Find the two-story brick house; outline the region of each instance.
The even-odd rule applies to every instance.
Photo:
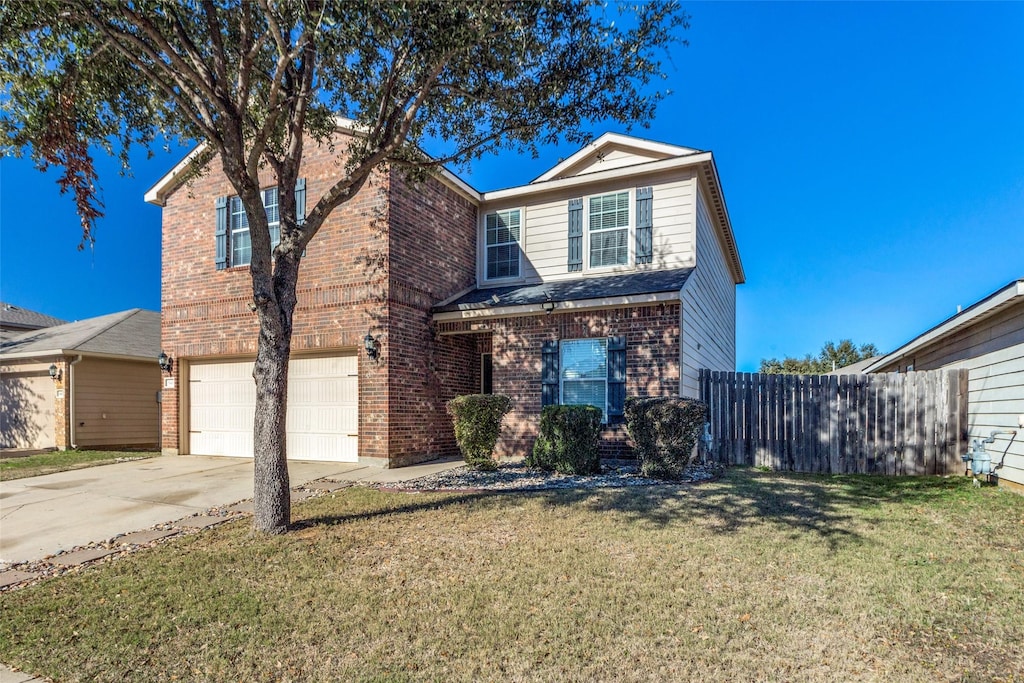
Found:
[[[301,267],[289,379],[288,457],[358,461],[394,467],[457,452],[444,402],[456,395],[482,391],[509,394],[515,402],[498,449],[501,455],[526,454],[536,434],[541,404],[582,402],[598,405],[605,413],[604,449],[618,454],[627,442],[621,419],[625,395],[697,395],[699,368],[733,370],[735,361],[735,286],[745,279],[711,153],[608,133],[525,186],[480,193],[447,171],[414,187],[395,171],[378,172],[356,199],[335,210],[309,245]],[[185,188],[181,165],[158,182],[145,198],[163,207],[162,338],[165,352],[175,359],[163,393],[163,441],[169,453],[251,456],[255,392],[251,373],[258,323],[251,309],[247,223],[227,180],[215,170]],[[300,209],[328,189],[338,168],[336,150],[310,146],[298,189]],[[276,214],[276,182],[268,172],[263,193],[273,231]]]

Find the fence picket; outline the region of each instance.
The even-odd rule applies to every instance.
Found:
[[[700,395],[707,405],[713,443],[709,458],[727,464],[766,465],[779,470],[829,473],[942,474],[960,471],[960,455],[966,447],[967,393],[967,370],[831,376],[801,375],[768,375],[701,370]]]

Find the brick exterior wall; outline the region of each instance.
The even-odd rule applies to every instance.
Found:
[[[476,209],[472,204],[436,179],[411,187],[399,173],[387,171],[376,173],[354,199],[334,210],[309,245],[301,265],[292,341],[292,355],[326,351],[359,353],[359,460],[387,466],[409,464],[452,452],[455,444],[443,407],[446,393],[464,387],[445,374],[444,368],[463,362],[472,354],[459,345],[436,342],[430,325],[430,306],[471,286],[475,276]],[[187,390],[187,364],[192,361],[254,357],[257,344],[258,320],[248,307],[253,295],[248,267],[215,270],[215,198],[235,194],[215,161],[209,173],[171,194],[163,210],[162,345],[174,359],[175,389],[164,389],[161,427],[165,453],[187,452],[187,427],[182,397]],[[306,179],[307,210],[328,190],[340,170],[339,155],[326,147],[308,143],[301,175]],[[368,331],[379,339],[381,354],[376,361],[367,358],[362,341]],[[269,169],[260,176],[263,188],[276,184]]]
[[[541,350],[543,342],[574,339],[625,335],[627,342],[627,361],[626,388],[627,396],[649,396],[680,395],[680,312],[678,303],[673,303],[595,311],[493,319],[486,321],[439,323],[439,330],[458,338],[462,335],[476,345],[478,353],[493,352],[493,393],[509,395],[513,401],[513,410],[505,419],[496,451],[499,457],[519,457],[528,454],[538,433],[541,404]],[[631,456],[632,448],[623,425],[609,425],[602,430],[601,457]],[[472,330],[479,330],[483,324],[490,330],[490,335],[468,334]]]

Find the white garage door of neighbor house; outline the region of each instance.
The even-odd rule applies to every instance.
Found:
[[[356,462],[358,458],[358,384],[356,355],[292,359],[289,368],[287,433],[288,459]],[[256,393],[252,375],[253,361],[225,363],[195,363],[190,366],[189,378],[190,422],[189,446],[191,454],[253,457],[253,425]]]

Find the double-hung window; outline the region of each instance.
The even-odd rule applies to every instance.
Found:
[[[626,191],[589,198],[589,239],[590,267],[595,268],[628,264],[629,210],[630,193]]]
[[[562,405],[591,405],[601,409],[603,421],[607,421],[607,381],[608,377],[607,360],[607,338],[567,340],[561,342],[559,363],[560,373],[560,396]]]
[[[624,418],[626,367],[626,336],[611,336],[604,338],[574,339],[543,342],[541,350],[541,405],[592,405],[602,410],[602,423],[620,423]]]
[[[230,239],[231,247],[231,265],[236,267],[251,264],[251,238],[248,219],[240,198],[236,196],[229,200]],[[278,194],[277,186],[261,192],[263,202],[267,217],[271,239],[271,249],[276,248],[280,241],[280,220]]]
[[[520,255],[521,217],[519,208],[488,214],[485,219],[486,259],[486,279],[515,278],[520,276]]]

